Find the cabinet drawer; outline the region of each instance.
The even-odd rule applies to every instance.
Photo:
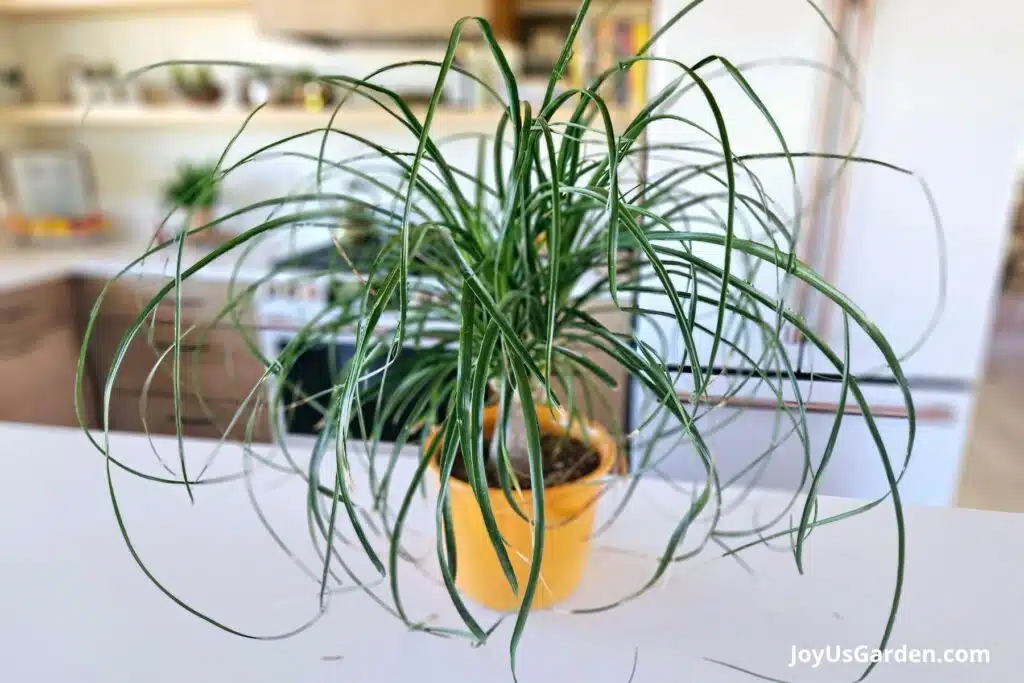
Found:
[[[0,294],[0,345],[9,344],[20,344],[22,340],[34,338],[51,328],[70,324],[72,320],[68,284],[63,281],[51,281]]]
[[[188,280],[183,283],[181,301],[181,316],[183,321],[192,322],[212,321],[222,314],[231,301],[237,301],[246,287],[241,284]],[[134,319],[141,311],[173,278],[127,276],[111,283],[105,295],[101,310],[101,316]],[[108,281],[90,277],[83,283],[82,294],[88,316]],[[173,322],[175,310],[175,294],[173,288],[160,302],[148,319],[159,322]],[[251,307],[248,301],[235,308],[240,320],[248,325],[253,321]],[[222,320],[228,325],[233,320],[228,313]]]
[[[77,354],[76,336],[69,324],[14,344],[10,343],[0,349],[0,421],[20,422],[45,425],[72,427],[79,425],[74,406]],[[86,385],[84,395],[84,418],[91,419],[91,391]]]
[[[209,399],[243,400],[264,375],[264,367],[249,351],[243,334],[255,334],[230,327],[199,327],[184,334],[180,346],[181,353],[180,380],[183,392]],[[142,392],[150,375],[149,393],[169,395],[173,393],[173,353],[161,356],[175,342],[174,326],[168,322],[141,328],[130,345],[118,371],[116,389],[124,391]],[[100,383],[105,383],[125,331],[124,321],[101,320],[94,332],[94,343],[91,350],[94,356]]]
[[[241,402],[201,402],[195,398],[182,398],[180,409],[183,436],[193,438],[220,439],[226,432],[228,441],[244,442],[255,405],[254,400],[249,402],[242,413],[235,419]],[[115,431],[129,432],[168,436],[176,436],[176,421],[173,397],[149,395],[144,404],[142,395],[120,392],[113,396],[110,408],[110,428]],[[271,437],[265,402],[262,402],[253,423],[251,441],[255,443],[268,443]],[[146,418],[144,423],[140,414],[144,406]]]

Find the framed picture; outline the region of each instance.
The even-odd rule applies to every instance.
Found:
[[[95,179],[90,155],[84,148],[76,146],[51,148],[20,148],[3,152],[0,158],[0,175],[5,197],[13,212],[26,217],[47,216],[80,217],[96,213],[98,209],[96,195]]]

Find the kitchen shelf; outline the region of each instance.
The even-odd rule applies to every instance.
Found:
[[[0,108],[0,126],[31,128],[70,128],[80,126],[93,129],[118,129],[168,127],[240,127],[249,112],[240,108],[220,107],[212,108],[169,106],[139,107],[97,107],[87,112],[82,108],[54,105],[35,105],[19,107]],[[476,110],[449,108],[440,110],[435,115],[432,130],[447,132],[492,132],[501,113],[497,108]],[[325,125],[329,118],[329,111],[312,113],[299,109],[264,108],[249,123],[250,128],[286,127],[300,126],[314,128]],[[333,127],[349,129],[404,129],[396,119],[377,108],[356,109],[348,108],[337,116]],[[612,117],[616,127],[620,128],[632,119],[631,111],[615,110]],[[422,120],[424,109],[413,109],[414,113]]]
[[[218,8],[248,8],[251,0],[0,0],[0,16],[34,16],[86,14],[104,12],[131,12],[164,11]]]

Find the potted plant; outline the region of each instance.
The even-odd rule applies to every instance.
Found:
[[[220,197],[220,180],[218,176],[216,164],[210,163],[195,164],[190,162],[183,162],[178,165],[175,173],[165,186],[163,192],[165,202],[172,210],[186,212],[187,221],[183,229],[199,236],[210,230],[210,225],[216,217],[215,210]]]
[[[720,111],[704,146],[645,142],[644,134],[656,121],[686,123],[663,113],[663,105],[686,89],[704,90],[703,69],[713,63],[721,76],[746,85],[740,70],[721,57],[691,67],[666,60],[681,76],[625,121],[616,121],[599,93],[616,72],[650,62],[649,50],[666,29],[659,30],[633,57],[600,74],[583,89],[556,90],[592,2],[583,1],[537,108],[519,102],[516,77],[490,31],[481,32],[504,86],[490,95],[501,108],[491,131],[479,137],[477,162],[469,168],[454,165],[433,129],[465,21],[455,27],[426,111],[417,113],[402,96],[370,77],[321,76],[347,93],[337,106],[359,99],[386,112],[407,136],[393,147],[340,127],[306,132],[320,145],[318,155],[286,151],[293,134],[260,149],[308,161],[313,181],[302,191],[268,197],[234,213],[251,215],[256,224],[177,275],[152,301],[150,307],[222,256],[229,259],[265,238],[298,226],[337,226],[357,205],[384,238],[373,263],[354,276],[340,266],[334,275],[348,283],[322,304],[324,309],[275,359],[251,349],[272,375],[283,378],[304,350],[341,326],[355,333],[354,351],[323,393],[306,397],[323,414],[315,445],[301,453],[277,436],[292,466],[276,465],[308,483],[307,511],[321,558],[321,600],[337,567],[330,548],[345,524],[346,553],[359,550],[387,581],[396,613],[411,629],[485,643],[489,634],[472,602],[515,613],[512,658],[531,611],[554,604],[571,594],[584,570],[597,507],[607,484],[640,477],[656,465],[648,449],[631,442],[638,426],[596,422],[592,407],[616,381],[589,353],[600,353],[655,399],[647,422],[690,442],[708,474],[693,496],[681,493],[672,533],[645,588],[657,585],[695,518],[711,515],[701,548],[720,527],[722,485],[701,427],[716,362],[726,353],[743,355],[753,370],[733,388],[759,382],[778,391],[779,411],[800,430],[808,417],[782,400],[782,389],[801,391],[781,346],[791,327],[833,363],[843,391],[873,425],[871,407],[845,366],[850,341],[836,349],[788,306],[784,287],[777,293],[763,291],[739,271],[740,264],[777,273],[779,280],[801,282],[838,310],[846,327],[863,329],[882,354],[910,406],[910,394],[897,357],[885,337],[848,298],[795,256],[796,235],[766,197],[737,189],[743,178],[755,178],[751,161],[775,161],[794,176],[793,153],[779,134],[777,150],[745,157],[728,146],[729,111]],[[462,624],[440,627],[412,620],[400,607],[410,507],[426,481],[431,481],[436,552],[431,562]],[[835,520],[814,517],[815,491],[829,464],[830,445],[779,518],[795,520],[773,536],[759,527],[730,533],[751,546],[775,538],[792,539],[798,561],[810,531]],[[689,404],[677,392],[678,372],[651,342],[603,323],[594,307],[626,312],[678,334],[693,365]],[[373,202],[327,185],[331,174],[371,185],[380,198]],[[877,466],[886,470],[898,519],[898,463],[879,440]],[[275,413],[291,407],[301,387],[270,386],[266,399]],[[674,168],[637,175],[648,155],[674,155],[681,161]],[[388,453],[379,452],[381,428],[399,414],[403,425]],[[360,145],[361,152],[334,158],[322,142],[331,137]],[[736,228],[744,211],[771,241],[744,238]],[[423,451],[411,467],[399,464],[402,447],[418,439]],[[420,351],[418,366],[396,368],[400,348]],[[750,443],[759,462],[772,455],[774,444]],[[145,312],[125,332],[123,347],[141,332]],[[899,605],[898,590],[881,641],[885,647]],[[661,297],[658,310],[638,305],[639,294]],[[227,176],[255,160],[252,154],[222,170]],[[377,406],[373,422],[359,420],[362,406]],[[255,282],[225,308],[224,317],[257,286]],[[627,446],[633,447],[631,475],[621,467]],[[747,87],[747,97],[774,123],[755,92]],[[379,73],[424,66],[418,61],[381,69]],[[193,193],[176,189],[172,196],[196,204]],[[749,335],[755,335],[763,350],[751,356]],[[115,362],[105,382],[113,387],[119,366]],[[710,341],[710,351],[694,343],[698,334]],[[241,405],[236,417],[247,420],[251,406]],[[615,511],[630,504],[631,485]],[[848,162],[892,166],[850,156]],[[684,19],[688,8],[668,20],[667,26]],[[747,321],[740,332],[725,318]],[[183,463],[178,484],[191,481]],[[708,209],[697,221],[692,207]],[[693,179],[714,181],[710,190]]]
[[[200,64],[193,67],[180,63],[176,63],[171,66],[172,80],[176,89],[183,98],[192,103],[203,105],[214,105],[221,101],[222,89],[215,79],[211,67],[207,64]]]

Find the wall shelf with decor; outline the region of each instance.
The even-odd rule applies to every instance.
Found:
[[[240,108],[158,107],[118,107],[96,108],[87,112],[81,108],[57,105],[29,105],[17,107],[0,108],[0,125],[28,128],[63,128],[83,125],[87,128],[103,129],[118,128],[151,128],[189,126],[217,127],[222,126],[241,126],[249,112]],[[501,112],[497,108],[471,109],[449,107],[438,111],[434,119],[433,129],[454,132],[492,132]],[[300,109],[267,108],[258,112],[249,125],[253,127],[306,126],[312,128],[325,125],[331,116],[329,111],[311,112]],[[394,117],[378,109],[361,109],[349,108],[338,115],[334,124],[335,128],[398,129],[402,126]],[[633,112],[624,109],[611,111],[613,123],[619,131],[633,119]],[[425,111],[414,109],[414,113],[422,120]],[[566,107],[560,120],[565,120],[570,110]]]
[[[323,73],[369,73],[390,50],[436,58],[438,46],[447,40],[447,27],[440,43],[399,39],[411,29],[395,30],[395,35],[351,44],[297,40],[261,20],[256,5],[271,6],[274,0],[0,0],[0,147],[14,149],[41,147],[85,149],[90,155],[97,192],[119,235],[151,219],[151,208],[162,201],[154,190],[173,172],[172,161],[200,163],[219,153],[258,103],[269,102],[247,125],[252,137],[271,138],[324,128],[345,89],[317,79]],[[539,74],[579,0],[429,0],[453,10],[475,2],[488,17],[519,80],[519,97],[536,111],[548,84]],[[494,135],[502,111],[486,89],[459,77],[450,79],[431,129],[437,137]],[[580,34],[580,51],[588,58],[573,61],[572,73],[556,85],[556,92],[577,87],[636,43],[642,32],[636,26],[624,31],[618,14]],[[351,100],[334,121],[334,127],[372,138],[376,134],[413,139],[399,120],[369,103]],[[607,99],[616,134],[621,134],[644,102],[642,79],[615,84]],[[473,39],[459,46],[456,62],[501,93],[505,85],[488,49]],[[426,74],[411,71],[386,82],[406,99],[421,122],[435,81]],[[229,202],[242,206],[290,180],[270,172],[228,189]],[[471,145],[452,145],[453,164],[473,164]],[[598,9],[609,3],[650,7],[650,0],[593,0]],[[141,65],[176,63],[123,79]],[[552,123],[565,123],[573,108],[566,104]],[[649,13],[630,10],[626,19],[645,21]],[[360,0],[349,4],[380,8],[385,3]],[[604,135],[597,121],[585,137]],[[533,72],[523,73],[527,59]]]

